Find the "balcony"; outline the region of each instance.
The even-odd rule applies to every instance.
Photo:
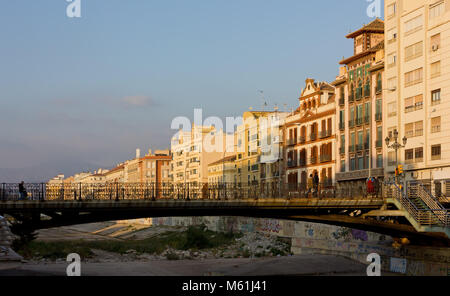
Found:
[[[365,150],[369,150],[370,147],[368,146],[370,146],[368,142],[367,142],[365,143],[364,144],[364,148]]]
[[[287,146],[292,146],[296,145],[297,141],[297,139],[295,138],[290,138],[292,139],[288,139],[287,142]]]
[[[310,164],[316,164],[317,162],[317,157],[311,157],[310,160]]]
[[[381,83],[377,83],[376,90],[376,94],[381,94],[382,90],[382,84]]]
[[[345,146],[341,147],[340,148],[339,150],[340,154],[345,154]]]
[[[326,130],[328,131],[321,131],[319,134],[319,136],[321,139],[326,138],[331,136],[331,130]]]
[[[345,130],[345,123],[344,122],[340,122],[339,125],[339,129],[341,130]]]
[[[355,152],[355,146],[354,145],[350,145],[349,148],[349,152],[352,152],[350,153]]]
[[[362,151],[363,149],[363,144],[357,144],[356,147],[356,151]]]
[[[352,94],[349,94],[348,99],[349,103],[355,102],[354,101],[354,93],[350,93]]]
[[[292,160],[287,162],[289,163],[287,164],[288,168],[293,168],[297,167],[297,160]]]
[[[302,144],[306,143],[306,137],[302,136],[299,138],[299,143]]]
[[[369,124],[370,122],[370,116],[365,116],[364,118],[364,122],[365,124]]]
[[[362,125],[363,121],[363,120],[362,116],[361,118],[356,118],[356,125],[358,126]]]
[[[339,100],[339,104],[340,106],[344,106],[345,105],[345,101],[344,97],[341,97]]]
[[[306,166],[306,159],[300,159],[299,164],[300,167],[302,167]]]
[[[331,155],[321,155],[320,158],[320,162],[322,163],[331,161]]]
[[[382,121],[382,113],[380,112],[381,113],[376,113],[375,116],[376,121]]]
[[[317,134],[311,134],[310,137],[310,141],[314,141],[317,140]]]
[[[353,128],[355,125],[355,121],[354,120],[350,120],[349,123],[349,128]]]

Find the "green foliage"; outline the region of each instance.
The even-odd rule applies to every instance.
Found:
[[[64,258],[71,253],[77,253],[83,258],[89,257],[93,254],[91,249],[95,249],[122,254],[124,254],[130,249],[134,250],[139,254],[145,253],[150,254],[160,254],[167,249],[170,248],[177,250],[200,250],[230,245],[241,234],[225,233],[219,233],[208,230],[205,225],[199,226],[192,226],[188,228],[186,232],[166,232],[157,236],[141,240],[134,240],[118,241],[114,240],[90,241],[79,240],[75,241],[65,241],[49,242],[35,241],[29,242],[15,249],[20,254],[25,258],[29,259],[35,257],[40,257],[53,259]],[[168,253],[167,258],[170,260],[178,260]]]

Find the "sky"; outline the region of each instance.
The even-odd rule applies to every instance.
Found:
[[[300,93],[306,78],[314,78],[319,81],[333,81],[338,73],[340,59],[352,55],[353,43],[344,36],[373,20],[366,14],[367,0],[324,1],[274,0],[81,0],[81,18],[68,18],[65,10],[70,3],[65,0],[15,0],[0,2],[0,182],[13,182],[17,178],[23,178],[27,181],[43,181],[59,173],[69,175],[79,170],[89,170],[97,167],[110,168],[122,161],[133,158],[136,147],[143,151],[169,148],[172,135],[176,132],[170,128],[173,117],[184,116],[193,119],[194,108],[202,108],[204,118],[211,116],[238,116],[251,108],[261,110],[264,99],[271,109],[277,104],[283,111],[285,103],[288,110],[297,106]]]

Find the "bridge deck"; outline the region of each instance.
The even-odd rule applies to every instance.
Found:
[[[383,199],[335,199],[337,198],[325,199],[309,198],[307,199],[275,199],[221,200],[159,200],[155,201],[149,200],[105,200],[75,201],[71,200],[65,201],[12,201],[0,202],[0,212],[5,213],[19,211],[23,212],[42,211],[92,211],[107,210],[116,211],[146,209],[195,209],[238,208],[278,209],[364,209],[379,209],[383,204]]]

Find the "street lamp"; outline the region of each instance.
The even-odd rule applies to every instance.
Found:
[[[403,145],[398,142],[398,131],[396,130],[394,130],[393,137],[386,137],[385,141],[386,143],[387,148],[391,148],[395,150],[395,161],[397,167],[398,165],[398,150],[405,147],[407,143],[407,139],[406,136],[402,138]],[[395,141],[390,145],[391,140]]]

